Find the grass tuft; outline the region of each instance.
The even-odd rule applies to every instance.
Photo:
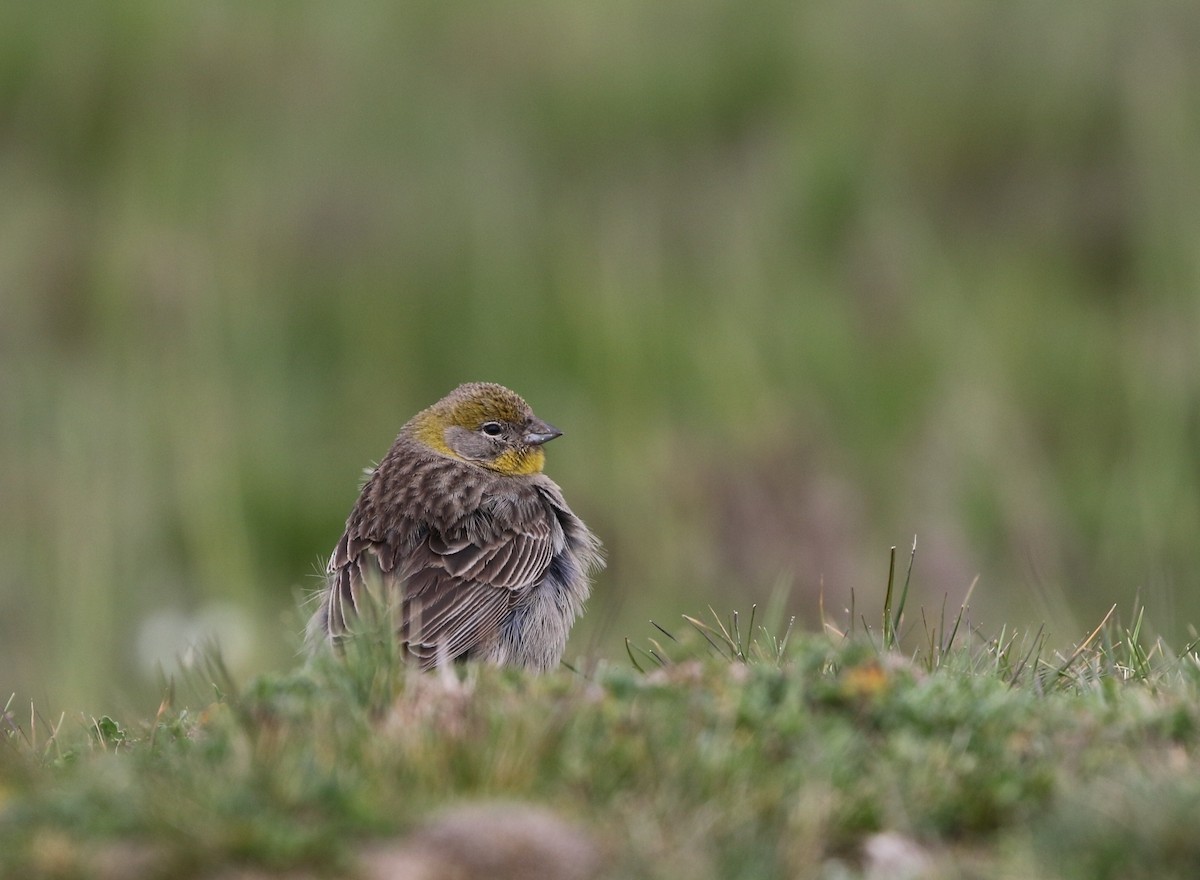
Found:
[[[586,663],[543,677],[472,665],[423,675],[400,662],[394,642],[369,628],[289,673],[236,681],[216,644],[206,646],[187,670],[164,682],[157,712],[145,722],[101,715],[78,724],[18,719],[9,698],[0,729],[0,875],[28,877],[197,877],[236,871],[336,874],[364,871],[381,858],[426,858],[440,811],[468,803],[466,816],[524,816],[575,841],[581,866],[599,852],[596,877],[766,878],[821,874],[880,875],[882,860],[899,853],[934,876],[1174,876],[1200,853],[1192,828],[1200,734],[1200,663],[1194,639],[1181,653],[1148,638],[1144,607],[1125,626],[1112,610],[1071,648],[1054,651],[1043,628],[1026,636],[1004,626],[991,638],[967,623],[966,606],[905,632],[906,579],[881,618],[882,633],[824,619],[820,632],[799,631],[778,602],[742,613],[684,616],[681,628],[652,622],[645,638],[625,640],[630,664]],[[1120,821],[1097,805],[1107,799],[1122,810]]]

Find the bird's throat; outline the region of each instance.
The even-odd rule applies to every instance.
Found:
[[[484,466],[505,475],[512,476],[524,476],[536,474],[542,472],[544,466],[545,456],[544,452],[539,446],[523,449],[508,449],[494,460],[481,462]]]

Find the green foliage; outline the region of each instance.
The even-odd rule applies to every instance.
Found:
[[[385,641],[366,634],[288,674],[259,677],[239,687],[211,648],[189,685],[220,697],[199,710],[178,706],[171,691],[153,722],[123,725],[105,716],[73,732],[56,729],[53,750],[8,714],[0,748],[0,874],[33,878],[79,876],[204,876],[235,865],[322,873],[351,871],[374,842],[402,838],[446,805],[462,802],[540,803],[586,828],[606,852],[603,876],[746,878],[852,875],[880,868],[871,841],[899,835],[936,876],[1007,877],[1028,870],[1039,876],[1184,876],[1200,856],[1194,834],[1196,757],[1200,739],[1200,656],[1135,643],[1111,618],[1071,651],[1030,661],[1024,675],[995,660],[1013,640],[934,635],[938,656],[904,655],[862,632],[846,636],[791,633],[777,612],[686,620],[680,627],[659,627],[640,658],[654,658],[651,671],[609,666],[538,677],[476,665],[426,675],[398,665]],[[1129,667],[1128,656],[1146,657],[1146,665]]]

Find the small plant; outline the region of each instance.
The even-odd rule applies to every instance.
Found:
[[[1069,650],[1053,650],[1043,629],[1024,637],[1003,626],[990,638],[968,623],[967,605],[905,629],[912,563],[899,586],[893,550],[878,630],[853,611],[843,623],[822,619],[820,632],[800,631],[779,598],[764,609],[683,618],[679,627],[654,623],[645,641],[626,640],[630,663],[588,664],[541,677],[474,664],[422,674],[399,658],[386,613],[333,651],[319,652],[292,672],[237,682],[212,643],[178,679],[167,680],[153,720],[133,723],[108,717],[49,725],[34,711],[22,723],[9,700],[0,719],[0,872],[3,876],[196,877],[253,866],[269,872],[346,874],[361,870],[365,852],[404,846],[433,814],[455,802],[531,802],[580,824],[609,856],[599,876],[767,878],[884,870],[872,861],[898,846],[939,876],[1115,876],[1159,865],[1165,876],[1200,857],[1190,821],[1200,741],[1200,661],[1194,641],[1177,654],[1159,640],[1147,643],[1144,608],[1124,627],[1113,609]],[[1113,790],[1129,808],[1119,828],[1099,805]],[[1154,797],[1144,797],[1127,783],[1145,772],[1154,776]],[[1132,863],[1112,841],[1140,854]]]

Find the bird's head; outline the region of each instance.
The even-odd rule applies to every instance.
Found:
[[[478,465],[508,476],[531,475],[542,471],[545,458],[541,445],[561,435],[561,431],[535,416],[528,404],[518,395],[504,386],[491,383],[469,383],[460,386],[435,404],[413,418],[407,427],[415,439],[441,454]]]

